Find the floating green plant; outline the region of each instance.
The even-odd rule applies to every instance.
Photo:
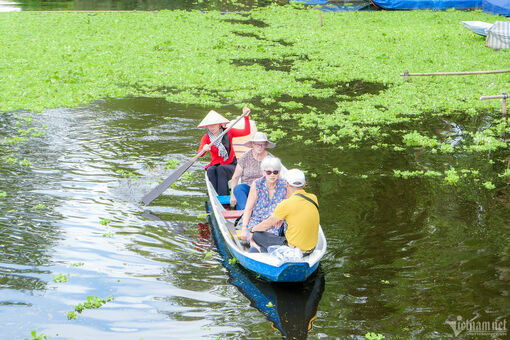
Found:
[[[102,225],[106,226],[110,224],[111,222],[111,220],[107,218],[101,218],[99,223]]]
[[[180,163],[180,161],[172,158],[170,159],[168,159],[165,166],[166,169],[175,169]]]
[[[26,338],[23,340],[44,340],[48,338],[44,333],[37,334],[37,332],[36,330],[32,330],[31,333],[31,338]]]
[[[130,178],[136,180],[138,180],[138,175],[135,174],[135,173],[128,171],[127,171],[120,169],[121,170],[117,170],[114,172],[125,178]]]
[[[6,198],[7,196],[7,192],[5,191],[1,192],[0,193],[0,198]]]
[[[72,311],[67,314],[69,320],[70,319],[76,319],[76,314],[75,312],[81,313],[83,310],[88,309],[95,309],[100,308],[100,307],[108,302],[112,301],[114,298],[110,296],[109,296],[105,299],[101,298],[97,296],[88,296],[86,301],[75,306],[74,311]]]
[[[68,281],[68,279],[66,275],[61,273],[53,277],[53,281],[57,283],[63,283]]]
[[[208,250],[210,251],[205,252],[203,256],[205,257],[203,258],[207,260],[213,258],[216,254],[213,250]]]
[[[31,208],[34,210],[40,210],[45,208],[47,207],[43,204],[42,203],[35,205]]]
[[[110,231],[103,233],[103,237],[105,237],[110,238],[114,236],[116,234],[113,232]]]
[[[385,336],[381,334],[377,334],[373,332],[367,332],[365,335],[365,339],[368,340],[380,340],[385,339]]]
[[[234,265],[238,263],[239,262],[237,258],[231,258],[228,260],[229,264]]]
[[[84,262],[74,262],[76,263],[72,263],[71,266],[75,267],[79,267],[84,265]]]

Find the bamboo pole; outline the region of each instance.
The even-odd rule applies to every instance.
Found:
[[[405,70],[404,73],[400,73],[400,76],[404,76],[404,80],[407,81],[409,76],[426,76],[447,75],[469,75],[484,74],[488,74],[505,73],[510,72],[510,69],[505,69],[501,70],[497,70],[477,71],[453,72],[446,72],[424,73],[409,73],[408,70]]]
[[[480,97],[480,100],[495,99],[502,99],[502,116],[505,117],[507,116],[507,104],[506,99],[509,98],[510,98],[510,95],[507,93],[503,92],[502,95],[490,96],[484,96]]]

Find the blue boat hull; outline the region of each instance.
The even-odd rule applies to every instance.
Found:
[[[210,202],[207,202],[206,208],[211,214],[210,221],[214,236],[219,247],[226,249],[230,253],[232,257],[236,258],[241,266],[259,276],[273,282],[303,282],[315,272],[320,264],[318,260],[312,267],[306,262],[299,262],[285,263],[277,267],[263,262],[257,261],[245,255],[240,251],[234,247],[229,246],[228,242],[226,242],[220,230],[216,217],[214,215],[213,217],[214,211],[211,207]]]

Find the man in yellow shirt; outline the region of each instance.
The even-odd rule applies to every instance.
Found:
[[[305,255],[313,251],[318,241],[318,234],[320,219],[319,215],[317,198],[314,194],[308,193],[303,189],[306,183],[304,173],[300,170],[296,169],[292,169],[287,171],[285,178],[287,181],[287,199],[280,202],[270,217],[253,227],[251,231],[256,250],[266,252],[268,247],[272,245],[286,245],[293,247],[300,248]],[[284,236],[278,236],[263,232],[272,226],[283,221],[284,219],[287,224],[287,229]]]

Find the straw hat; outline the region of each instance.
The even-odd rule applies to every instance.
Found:
[[[215,111],[213,110],[212,109],[200,123],[198,126],[200,128],[207,127],[208,125],[219,124],[229,123],[230,121],[225,118]]]
[[[253,136],[251,140],[243,144],[245,146],[252,147],[251,143],[254,142],[265,142],[266,144],[266,148],[274,148],[276,144],[268,140],[266,133],[262,132],[256,132]]]

